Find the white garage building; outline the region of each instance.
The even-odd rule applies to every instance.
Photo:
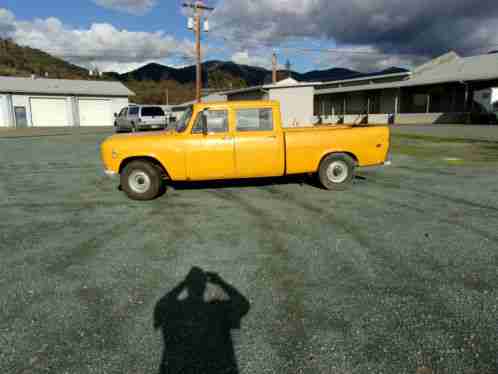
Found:
[[[57,79],[0,77],[0,128],[50,127],[113,126],[115,113],[119,112],[122,108],[128,105],[128,97],[135,94],[119,82],[104,81],[62,80]]]

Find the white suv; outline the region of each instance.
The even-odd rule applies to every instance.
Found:
[[[148,129],[165,129],[167,126],[167,116],[163,109],[159,106],[131,105],[133,106],[126,107],[121,110],[119,114],[115,113],[115,120],[114,125],[117,132],[124,131],[136,131]]]

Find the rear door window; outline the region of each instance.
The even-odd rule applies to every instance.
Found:
[[[154,117],[163,116],[165,115],[163,109],[159,107],[143,107],[141,110],[141,115],[145,117],[145,116]]]
[[[243,109],[237,110],[236,115],[237,123],[236,127],[238,132],[265,131],[273,131],[273,112],[271,108],[258,108],[256,109]]]

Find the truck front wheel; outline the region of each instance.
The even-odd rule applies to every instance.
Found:
[[[160,172],[156,166],[146,161],[132,161],[124,168],[120,175],[121,183],[121,187],[128,197],[134,200],[139,200],[143,201],[147,200],[151,200],[155,198],[161,193],[164,188]]]
[[[325,157],[320,164],[318,175],[320,183],[325,189],[332,190],[345,190],[351,185],[354,177],[355,161],[349,156],[345,154],[332,154]]]

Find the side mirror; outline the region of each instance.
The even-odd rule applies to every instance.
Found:
[[[116,113],[114,113],[114,117],[117,118],[118,116],[118,114]]]

